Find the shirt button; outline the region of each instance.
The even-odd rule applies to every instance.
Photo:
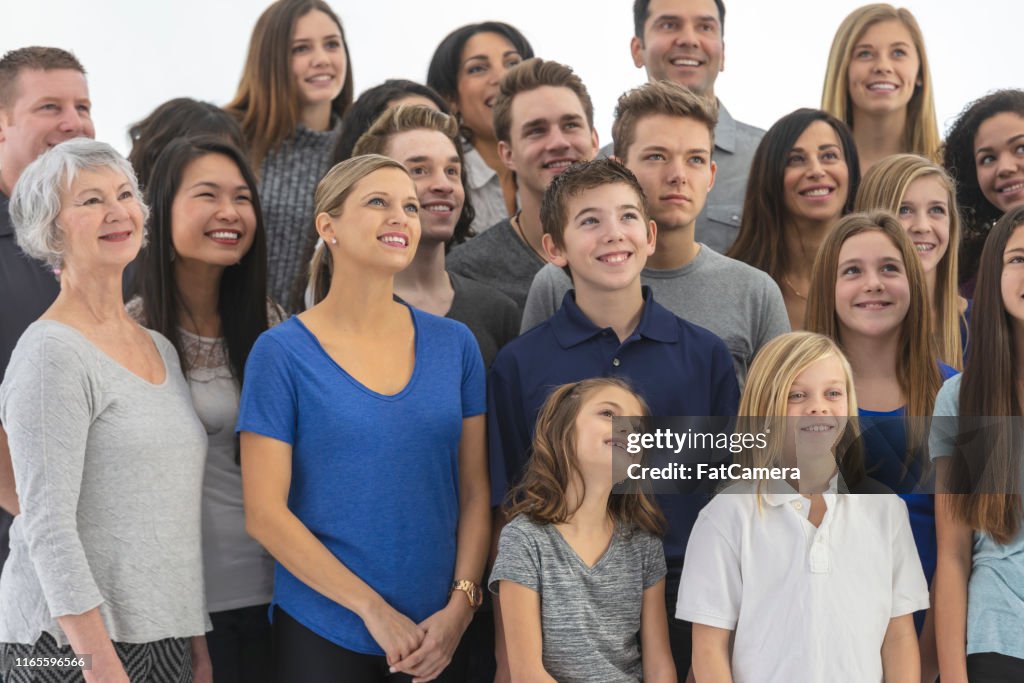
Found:
[[[619,367],[620,365],[620,360],[617,358],[615,358],[614,360],[613,358],[612,365],[615,367]]]
[[[793,504],[794,509],[798,510],[802,510],[803,505],[802,503],[798,501],[794,501]]]

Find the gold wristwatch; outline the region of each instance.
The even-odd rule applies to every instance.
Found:
[[[481,588],[471,580],[465,579],[453,581],[449,595],[449,599],[455,591],[463,591],[467,596],[471,609],[476,609],[480,607],[483,601],[483,594]]]

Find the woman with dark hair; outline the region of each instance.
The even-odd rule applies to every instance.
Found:
[[[419,105],[429,107],[446,114],[452,114],[449,105],[439,94],[430,87],[406,79],[388,79],[383,83],[364,91],[348,110],[342,120],[342,131],[332,156],[332,166],[352,157],[357,140],[364,134],[385,110],[402,104]]]
[[[132,145],[128,158],[136,173],[141,190],[145,191],[154,164],[158,156],[169,143],[183,136],[212,135],[222,137],[240,149],[245,149],[245,141],[240,127],[236,119],[222,109],[210,103],[183,97],[169,100],[156,108],[147,117],[129,127],[129,135]]]
[[[239,119],[254,169],[258,169],[267,231],[269,291],[276,301],[285,302],[295,278],[308,261],[302,261],[307,227],[312,223],[314,186],[329,168],[331,152],[337,141],[341,119],[353,101],[353,85],[351,64],[341,22],[324,0],[278,0],[264,11],[254,29],[244,70],[235,98],[224,108]]]
[[[851,211],[860,178],[858,155],[852,135],[845,124],[824,111],[804,108],[796,110],[777,121],[761,140],[752,162],[738,237],[727,255],[767,272],[781,288],[793,331],[802,329],[810,284],[812,267],[820,246],[841,216]]]
[[[961,292],[966,298],[972,298],[980,254],[993,223],[1012,208],[1024,205],[1024,90],[1007,89],[991,93],[967,105],[951,126],[945,143],[943,165],[957,183],[957,197],[964,228],[959,272]]]
[[[283,316],[266,296],[266,240],[254,176],[241,150],[216,137],[201,137],[170,142],[153,167],[147,194],[151,208],[150,241],[138,272],[140,296],[127,304],[133,318],[168,338],[178,353],[196,411],[208,434],[202,501],[203,559],[207,606],[214,629],[206,636],[217,683],[269,681],[270,630],[266,612],[273,591],[273,559],[246,533],[237,442],[234,431],[246,358],[257,337]]]
[[[521,62],[534,56],[533,50],[526,38],[515,28],[502,22],[487,21],[458,28],[445,37],[434,52],[427,74],[427,84],[447,100],[460,122],[469,181],[468,190],[478,213],[472,227],[477,234],[515,213],[517,201],[514,175],[501,161],[493,125],[492,107],[498,94],[498,85],[505,72]]]
[[[938,497],[936,501],[938,556],[935,583],[936,633],[942,682],[1007,683],[1024,680],[1024,507],[1022,503],[1022,453],[1021,416],[1024,412],[1024,396],[1021,379],[1024,374],[1024,206],[1018,206],[1001,217],[992,229],[981,254],[964,373],[946,381],[936,400],[929,443],[930,455],[936,464]]]

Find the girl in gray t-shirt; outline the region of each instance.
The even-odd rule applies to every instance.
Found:
[[[614,483],[625,478],[625,468],[629,463],[626,430],[613,430],[613,417],[645,415],[648,411],[642,400],[620,379],[600,378],[564,385],[552,391],[538,417],[532,455],[522,481],[510,494],[508,516],[513,519],[503,530],[489,586],[499,599],[512,677],[535,680],[632,682],[677,681],[670,649],[664,596],[666,567],[660,535],[665,521],[657,507],[639,490],[612,494]]]

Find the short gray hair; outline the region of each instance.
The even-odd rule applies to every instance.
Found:
[[[56,221],[61,209],[61,184],[69,188],[80,171],[106,168],[119,171],[124,174],[141,206],[144,221],[148,219],[149,211],[142,199],[135,174],[129,162],[108,144],[87,138],[81,137],[63,142],[42,154],[23,171],[13,189],[9,207],[18,246],[28,255],[55,268],[63,264],[64,242],[62,232]]]

